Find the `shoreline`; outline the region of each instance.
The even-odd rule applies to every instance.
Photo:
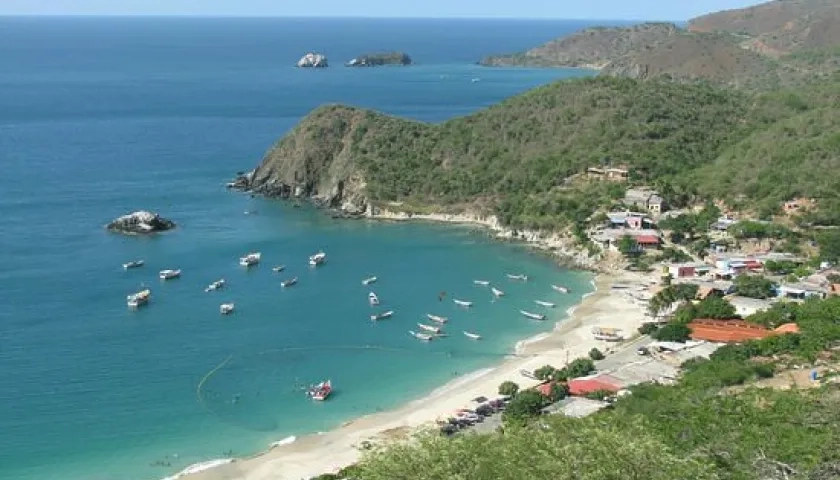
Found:
[[[646,284],[649,277],[643,274],[624,272],[620,273],[598,273],[592,281],[595,290],[584,295],[580,303],[556,314],[551,320],[555,322],[553,330],[517,341],[514,352],[496,365],[471,372],[451,380],[422,397],[411,401],[391,411],[369,414],[347,422],[330,431],[302,436],[281,445],[269,446],[267,450],[244,458],[211,460],[190,466],[170,478],[205,480],[282,480],[300,480],[339,470],[358,461],[361,456],[360,446],[406,437],[416,430],[434,425],[435,420],[445,418],[460,408],[475,407],[472,399],[481,396],[496,397],[499,383],[508,380],[516,382],[522,389],[534,386],[541,382],[521,376],[520,370],[534,370],[546,364],[561,366],[576,358],[587,355],[590,349],[598,348],[607,354],[619,345],[596,340],[592,337],[591,328],[597,325],[621,329],[628,340],[645,320],[645,309],[611,287],[612,283],[627,283]]]

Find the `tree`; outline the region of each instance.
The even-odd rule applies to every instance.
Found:
[[[519,386],[515,382],[509,381],[505,381],[499,385],[498,390],[498,394],[506,396],[515,396],[519,390]]]
[[[534,371],[534,376],[538,379],[544,381],[551,380],[556,376],[557,370],[556,368],[550,365],[544,365]]]
[[[821,233],[816,238],[820,251],[820,259],[829,262],[837,264],[840,259],[840,231],[836,230],[830,230]]]
[[[689,339],[691,331],[686,325],[674,323],[671,323],[664,326],[652,334],[652,337],[660,341],[678,342],[683,343]]]
[[[565,374],[566,378],[576,378],[586,376],[596,371],[594,362],[589,358],[579,358],[572,361],[568,366],[563,369]]]
[[[511,421],[516,422],[521,422],[531,417],[538,415],[547,404],[547,399],[540,392],[530,389],[518,393],[507,405],[504,410],[503,419],[506,423]]]
[[[758,299],[765,299],[775,296],[776,284],[762,275],[740,275],[735,278],[734,284],[737,294],[746,297]]]
[[[566,398],[569,394],[569,389],[567,383],[553,383],[551,390],[551,402],[557,402]]]
[[[605,356],[600,350],[596,348],[592,348],[589,352],[589,358],[595,361],[602,360],[606,357]]]
[[[646,322],[641,325],[638,330],[640,334],[645,335],[649,335],[655,332],[659,329],[659,325],[655,322]]]
[[[624,235],[618,239],[617,247],[620,253],[627,257],[636,255],[640,252],[638,243],[632,236],[628,235]]]

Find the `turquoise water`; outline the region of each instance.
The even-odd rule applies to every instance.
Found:
[[[334,221],[313,210],[228,192],[222,186],[234,172],[254,167],[263,152],[307,111],[325,102],[347,102],[433,122],[470,112],[537,85],[584,72],[565,70],[485,70],[468,63],[485,54],[524,48],[582,26],[571,22],[498,22],[109,19],[6,19],[0,19],[0,110],[0,266],[0,479],[155,479],[202,460],[257,452],[280,438],[329,429],[356,416],[393,408],[459,375],[498,363],[520,340],[552,328],[553,322],[531,322],[518,315],[518,308],[536,309],[535,298],[559,302],[551,317],[558,319],[590,289],[587,275],[563,270],[522,248],[493,242],[468,228],[437,225]],[[406,49],[421,64],[404,69],[306,71],[289,67],[305,50],[316,47],[339,60],[381,46]],[[117,215],[141,208],[159,211],[180,224],[176,231],[150,238],[123,237],[105,232],[102,225]],[[451,317],[451,337],[424,345],[406,334],[428,312]],[[395,317],[373,325],[362,279],[375,274],[381,280],[372,287]],[[307,400],[298,387],[326,378],[337,386],[333,399],[320,405]],[[153,289],[153,303],[136,313],[125,308],[125,296],[144,286]],[[238,256],[261,250],[265,264],[247,271],[237,264]],[[495,282],[508,296],[494,303],[488,290],[472,284],[477,277]],[[183,268],[183,278],[161,284],[155,273],[164,268]],[[310,269],[306,258],[321,248],[330,255],[326,266]],[[203,287],[220,277],[228,281],[226,290],[206,294]],[[146,267],[124,272],[119,265],[134,258],[146,259]],[[552,293],[549,283],[569,284],[575,294],[564,296]],[[217,307],[228,300],[238,305],[235,314],[221,318]],[[455,296],[476,302],[472,310],[458,309],[448,298]],[[505,272],[525,272],[532,278],[528,283],[509,282]],[[481,343],[467,340],[460,330],[475,330],[486,337]],[[280,279],[299,275],[298,286],[281,290]],[[288,264],[287,274],[270,272],[273,264]]]

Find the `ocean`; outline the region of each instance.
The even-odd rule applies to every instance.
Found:
[[[281,438],[327,430],[358,416],[397,407],[460,375],[499,363],[518,341],[549,330],[591,288],[587,274],[564,270],[520,246],[498,243],[472,228],[442,225],[333,220],[314,210],[226,191],[223,185],[238,171],[252,169],[271,145],[314,107],[337,101],[431,122],[464,115],[541,84],[589,73],[575,70],[485,69],[473,64],[483,55],[521,50],[585,26],[589,22],[419,20],[112,18],[0,18],[0,366],[0,479],[149,480],[162,478],[198,461],[254,454]],[[102,228],[112,218],[137,209],[155,210],[178,223],[177,230],[149,238],[119,236]],[[406,50],[418,64],[407,68],[347,69],[339,65],[360,53],[385,49]],[[450,317],[449,337],[425,345],[407,334],[427,312]],[[558,302],[547,322],[528,321],[516,312],[540,298]],[[293,68],[298,58],[311,49],[328,55],[334,67],[318,71]],[[336,393],[318,405],[305,397],[302,386],[330,378]],[[374,324],[369,320],[368,290],[374,290],[394,317]],[[151,305],[137,312],[126,309],[125,296],[143,288],[152,288]],[[250,251],[262,251],[263,264],[246,271],[237,259]],[[508,294],[494,303],[487,288],[474,285],[473,279],[488,279]],[[318,269],[308,268],[307,257],[322,248],[329,261]],[[165,268],[183,269],[183,278],[162,283],[156,273]],[[222,277],[228,284],[221,292],[204,293],[204,286]],[[122,262],[144,258],[146,266],[123,272]],[[574,293],[564,296],[551,291],[550,283],[569,285]],[[528,283],[508,281],[505,272],[527,273]],[[235,301],[235,313],[222,318],[218,305]],[[456,308],[451,297],[476,302],[470,310]],[[280,279],[299,276],[297,287],[280,289]],[[482,342],[468,340],[460,332],[467,329],[484,335]],[[362,278],[378,275],[378,283],[365,288]],[[289,267],[281,275],[270,271],[278,263]]]

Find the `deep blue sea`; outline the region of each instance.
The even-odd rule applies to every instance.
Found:
[[[342,102],[432,122],[464,115],[541,84],[586,73],[572,70],[484,69],[472,64],[483,55],[525,49],[587,25],[581,22],[237,19],[0,18],[0,445],[0,479],[158,479],[204,459],[252,454],[285,437],[327,430],[357,416],[396,407],[460,375],[501,362],[519,340],[552,329],[554,322],[531,322],[516,313],[541,297],[559,302],[550,319],[557,320],[591,288],[586,274],[565,271],[517,246],[495,243],[467,228],[436,225],[335,221],[315,211],[226,191],[223,185],[236,171],[254,168],[265,150],[311,109],[328,102]],[[156,210],[180,224],[175,231],[149,239],[107,233],[102,226],[114,217],[138,209]],[[384,49],[404,50],[418,63],[410,68],[350,69],[337,66],[360,53]],[[449,316],[451,337],[423,345],[407,334],[427,312]],[[372,287],[395,317],[373,325],[362,279],[371,274],[381,279]],[[307,400],[299,386],[327,378],[335,382],[336,394],[322,405]],[[311,49],[327,54],[335,67],[317,71],[293,68],[298,58]],[[124,297],[146,285],[154,297],[147,309],[128,311]],[[248,271],[237,265],[238,256],[261,250],[265,263]],[[494,304],[488,291],[472,284],[478,278],[491,280],[508,294]],[[328,264],[316,270],[308,267],[307,257],[321,248],[329,254]],[[162,284],[156,273],[163,268],[182,268],[183,278]],[[204,293],[204,286],[221,277],[229,283],[222,292]],[[526,272],[532,280],[514,284],[504,278],[505,272]],[[476,302],[475,309],[461,310],[448,300],[455,296]],[[553,295],[549,283],[569,284],[574,295]],[[121,263],[142,257],[144,268],[123,272]],[[219,316],[219,303],[236,302],[234,315]],[[300,276],[297,287],[280,289],[281,278]],[[473,330],[485,336],[482,342],[469,341],[460,330]],[[288,274],[274,274],[271,265],[288,264]]]

